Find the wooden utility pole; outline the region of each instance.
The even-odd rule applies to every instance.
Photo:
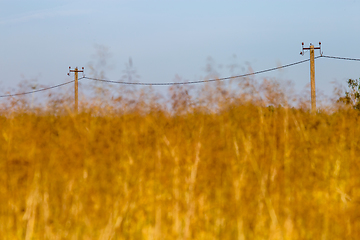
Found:
[[[302,43],[302,49],[303,51],[299,54],[304,55],[304,50],[310,50],[310,72],[311,90],[311,111],[312,113],[316,113],[316,98],[315,79],[315,62],[314,51],[315,49],[319,49],[320,50],[320,54],[322,54],[321,51],[321,42],[319,42],[319,47],[314,47],[311,43],[309,48],[304,48],[304,43]]]
[[[311,111],[312,113],[316,112],[316,100],[315,83],[315,68],[314,51],[314,46],[312,45],[310,45],[310,69],[311,87]]]
[[[75,86],[74,85],[75,91],[74,90],[75,94],[74,99],[75,101],[74,112],[77,113],[78,113],[78,72],[84,72],[84,67],[82,67],[82,70],[78,70],[77,66],[74,70],[71,70],[71,67],[69,67],[69,71],[68,75],[70,75],[70,72],[74,72],[75,74],[74,84]]]

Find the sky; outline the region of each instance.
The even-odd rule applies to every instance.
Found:
[[[17,85],[25,80],[38,84],[49,86],[63,83],[74,78],[67,75],[69,67],[85,67],[85,76],[93,76],[90,65],[99,73],[103,70],[105,79],[120,80],[130,59],[139,76],[138,82],[172,82],[177,77],[189,81],[204,79],[209,74],[206,67],[210,62],[220,78],[247,73],[250,66],[255,71],[271,68],[309,58],[309,51],[304,56],[300,55],[302,41],[307,48],[312,42],[316,47],[321,40],[323,55],[360,58],[359,40],[360,36],[360,1],[350,0],[320,0],[314,1],[278,0],[268,1],[254,0],[250,1],[220,0],[104,0],[100,1],[88,0],[34,0],[0,0],[0,29],[1,33],[0,50],[0,92],[9,91],[17,91]],[[360,62],[345,61],[321,58],[316,60],[316,85],[318,93],[331,95],[335,85],[341,84],[346,87],[346,79],[360,78]],[[255,76],[257,79],[274,78],[281,82],[292,80],[297,91],[302,91],[307,88],[310,80],[309,62],[292,67]]]

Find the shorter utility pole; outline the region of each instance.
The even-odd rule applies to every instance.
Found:
[[[310,70],[311,88],[311,111],[312,113],[316,113],[316,99],[315,80],[315,66],[314,51],[315,49],[319,49],[320,50],[320,54],[322,54],[321,51],[321,42],[319,42],[319,47],[314,47],[310,42],[310,47],[308,48],[304,48],[304,43],[302,43],[302,52],[299,53],[302,55],[304,55],[304,50],[310,50]]]
[[[75,89],[75,104],[74,109],[75,113],[78,113],[78,72],[84,72],[84,67],[82,67],[82,70],[78,70],[77,66],[74,70],[71,70],[71,67],[69,67],[69,71],[68,75],[70,76],[70,73],[73,72],[75,73],[74,85]]]

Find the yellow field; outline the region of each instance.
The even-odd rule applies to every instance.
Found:
[[[174,113],[155,106],[148,108],[133,108],[133,111],[117,112],[110,109],[100,112],[92,106],[84,107],[77,115],[66,109],[29,112],[20,109],[0,116],[0,239],[213,239],[360,239],[360,112],[345,107],[328,113],[324,112],[313,115],[301,108],[269,107],[249,101],[233,101],[229,105],[219,104],[218,110],[212,111],[187,105],[183,101]]]

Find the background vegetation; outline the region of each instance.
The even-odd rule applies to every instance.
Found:
[[[320,108],[317,114],[311,115],[303,98],[292,95],[287,85],[268,80],[258,82],[253,79],[244,79],[234,91],[234,83],[207,84],[198,89],[183,87],[171,87],[166,101],[152,89],[118,88],[116,94],[95,95],[81,101],[79,114],[73,113],[72,96],[51,93],[45,104],[30,108],[30,98],[11,98],[2,103],[0,116],[0,239],[240,239],[360,239],[360,164],[358,155],[360,151],[360,111],[336,101]],[[296,107],[290,107],[290,102],[297,102]]]

